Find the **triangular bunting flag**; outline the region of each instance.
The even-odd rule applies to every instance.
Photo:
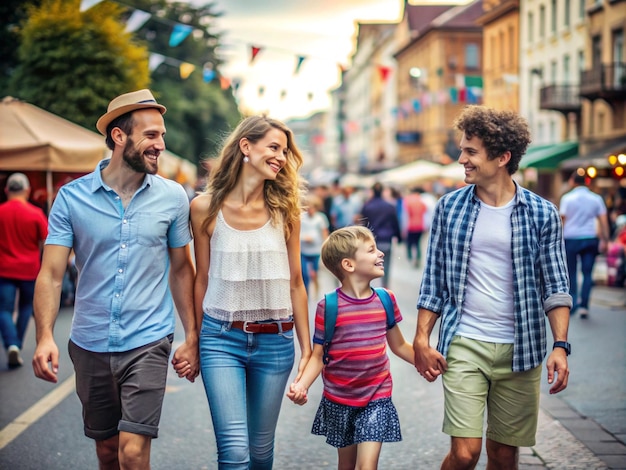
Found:
[[[183,24],[176,24],[173,29],[169,41],[169,47],[175,47],[182,43],[191,32],[193,30],[192,26],[187,25]]]
[[[256,57],[261,50],[261,48],[256,46],[251,46],[251,58],[250,63],[251,65],[254,61]]]
[[[311,101],[313,99],[314,95],[312,92],[309,92],[307,95],[308,100]]]
[[[303,63],[306,58],[305,56],[298,56],[296,66],[294,71],[294,75],[297,75]]]
[[[151,72],[155,70],[158,66],[164,62],[165,58],[166,57],[162,55],[157,53],[153,53],[151,52],[149,56],[149,69]]]
[[[285,99],[287,95],[287,91],[283,89],[282,91],[281,89],[280,95],[280,99],[283,100]]]
[[[89,9],[102,1],[103,0],[82,0],[80,6],[80,12],[83,12]]]
[[[233,80],[232,78],[231,84],[234,92],[237,92],[241,84],[241,80],[238,78],[234,78]]]
[[[180,77],[183,79],[187,79],[190,75],[195,69],[195,65],[194,65],[190,63],[182,62],[179,67]]]
[[[259,98],[260,97],[262,97],[265,91],[265,87],[263,86],[259,86],[258,91]]]
[[[208,68],[206,66],[203,70],[203,79],[206,83],[210,83],[215,77],[216,73],[212,68]]]
[[[134,10],[127,22],[126,27],[126,32],[132,33],[136,31],[142,27],[148,20],[152,15],[148,12],[138,10]]]
[[[381,79],[383,83],[386,83],[389,77],[392,70],[391,67],[383,66],[378,66],[378,70],[380,74]]]
[[[220,86],[222,90],[225,90],[229,88],[231,83],[230,79],[226,78],[227,77],[220,76]]]

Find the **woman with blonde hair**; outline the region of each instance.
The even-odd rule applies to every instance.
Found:
[[[253,116],[243,120],[228,138],[212,171],[206,190],[191,201],[191,216],[197,272],[193,289],[197,324],[201,325],[199,341],[202,377],[209,404],[217,444],[219,468],[271,469],[273,464],[274,436],[284,390],[294,363],[294,326],[300,346],[300,359],[296,381],[300,376],[311,354],[307,296],[301,273],[300,248],[300,227],[302,183],[298,175],[303,160],[291,130],[279,121],[263,116]]]

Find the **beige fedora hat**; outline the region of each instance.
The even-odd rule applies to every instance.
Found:
[[[136,91],[124,94],[113,99],[109,104],[107,112],[98,119],[96,127],[102,135],[106,135],[107,127],[113,120],[122,115],[136,110],[150,108],[157,108],[163,115],[166,111],[166,107],[157,103],[150,90],[146,89]]]

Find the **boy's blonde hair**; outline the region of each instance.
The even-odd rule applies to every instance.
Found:
[[[371,230],[363,226],[350,226],[338,229],[332,232],[322,245],[321,252],[321,258],[324,265],[339,281],[343,280],[345,273],[341,265],[342,260],[346,258],[354,258],[360,242],[367,242],[375,239]]]

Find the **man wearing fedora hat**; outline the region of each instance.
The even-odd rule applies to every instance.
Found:
[[[178,375],[193,382],[198,374],[198,340],[193,307],[194,268],[190,257],[189,203],[185,191],[179,184],[156,175],[159,157],[165,148],[164,106],[156,102],[150,90],[140,90],[119,96],[111,101],[106,112],[96,124],[112,153],[111,158],[101,161],[93,172],[61,187],[49,215],[49,229],[40,272],[36,283],[34,304],[37,345],[33,360],[35,376],[56,383],[59,358],[58,349],[53,337],[53,327],[58,313],[62,279],[70,252],[74,249],[78,278],[73,320],[68,347],[76,374],[76,391],[82,403],[85,435],[95,440],[100,468],[149,469],[151,440],[157,436],[175,322],[174,304],[185,330],[185,340],[172,356]]]

